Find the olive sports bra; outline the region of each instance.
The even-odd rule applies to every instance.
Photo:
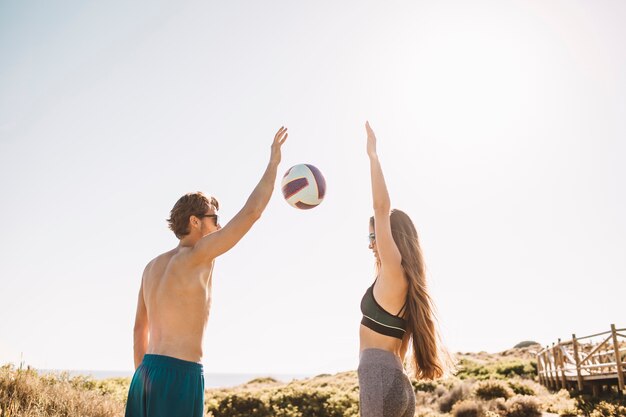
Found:
[[[406,301],[397,315],[393,315],[380,306],[374,298],[373,290],[375,282],[367,290],[362,298],[360,307],[363,315],[361,324],[380,334],[401,339],[405,336],[407,321],[400,316],[404,311],[406,307]]]

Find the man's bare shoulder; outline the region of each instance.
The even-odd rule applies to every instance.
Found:
[[[179,251],[179,248],[175,248],[171,250],[161,254],[149,261],[144,270],[144,275],[148,274],[152,271],[156,269],[164,269],[167,264],[176,256]]]

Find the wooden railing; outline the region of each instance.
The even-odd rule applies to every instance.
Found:
[[[537,365],[539,380],[543,385],[556,389],[563,388],[567,389],[576,387],[581,392],[586,386],[590,386],[596,395],[602,385],[617,385],[620,391],[624,393],[624,376],[626,372],[626,329],[617,329],[613,323],[609,331],[578,338],[573,333],[571,341],[561,341],[561,339],[537,353]]]

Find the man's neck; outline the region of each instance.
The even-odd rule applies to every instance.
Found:
[[[189,248],[194,247],[196,243],[200,240],[200,237],[188,235],[189,236],[186,236],[182,239],[179,242],[178,248],[188,247]]]

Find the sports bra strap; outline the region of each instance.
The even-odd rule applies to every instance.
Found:
[[[404,312],[407,305],[407,301],[409,300],[405,300],[405,302],[402,307],[398,314],[397,313],[396,317],[400,317],[403,312]]]
[[[402,318],[401,316],[405,310],[408,300],[408,293],[404,303],[399,312],[394,316],[401,318]],[[374,282],[371,287],[372,289],[372,298],[373,296],[373,288],[377,281],[378,277],[379,276],[377,276],[374,281]]]

